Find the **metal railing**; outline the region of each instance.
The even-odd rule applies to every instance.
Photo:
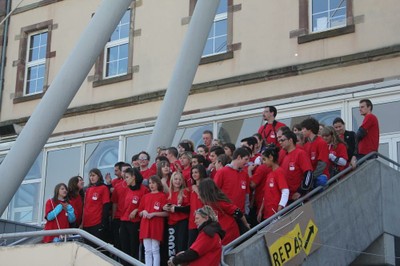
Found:
[[[96,245],[100,248],[104,249],[119,258],[131,264],[132,265],[143,266],[144,264],[125,253],[117,249],[110,244],[103,241],[83,230],[79,229],[74,229],[70,229],[50,230],[36,231],[26,232],[12,233],[8,233],[0,234],[0,240],[14,238],[27,238],[34,237],[51,236],[55,236],[63,235],[66,242],[66,240],[68,235],[79,235],[86,240],[90,241]]]
[[[352,166],[348,166],[348,167],[333,177],[329,179],[326,185],[317,187],[305,195],[284,208],[273,215],[259,224],[252,228],[248,231],[225,246],[223,248],[222,252],[221,263],[223,266],[228,265],[225,261],[225,255],[234,248],[241,244],[251,237],[257,234],[260,230],[264,228],[274,220],[287,213],[304,204],[304,200],[305,201],[324,190],[330,185],[335,182],[338,182],[339,178],[354,170]],[[398,167],[400,170],[400,164],[381,154],[377,152],[371,152],[356,162],[357,167],[370,159],[373,159],[379,157]]]

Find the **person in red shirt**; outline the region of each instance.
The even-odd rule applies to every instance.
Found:
[[[171,172],[170,163],[167,161],[160,161],[157,165],[157,175],[160,179],[162,183],[163,187],[163,191],[164,193],[168,193],[170,184]]]
[[[223,239],[225,235],[225,231],[223,230],[218,222],[218,218],[217,216],[211,207],[206,205],[206,206],[196,210],[195,215],[196,224],[200,233],[198,237],[188,250],[174,257],[171,257],[167,264],[170,266],[180,265],[199,266],[207,265],[210,266],[219,266],[222,253],[222,248],[221,239]]]
[[[307,140],[303,147],[311,161],[313,169],[314,183],[314,187],[324,186],[329,178],[329,170],[328,166],[329,160],[329,151],[325,141],[323,140],[321,136],[317,135],[319,130],[319,122],[314,118],[310,117],[301,122],[302,132],[304,136]]]
[[[181,167],[180,162],[178,158],[178,152],[177,148],[173,147],[169,147],[167,150],[167,156],[166,156],[170,163],[171,172],[174,172],[181,168],[178,167]]]
[[[72,206],[74,209],[76,220],[71,226],[71,227],[78,228],[80,227],[82,222],[83,206],[84,193],[83,190],[84,182],[82,177],[80,176],[74,176],[69,179],[68,186],[68,195],[69,201]]]
[[[262,204],[258,213],[258,221],[261,221],[261,218],[266,219],[270,217],[285,207],[288,201],[289,193],[289,189],[286,181],[285,174],[284,170],[278,165],[279,149],[273,145],[267,148],[263,153],[263,160],[264,164],[271,168],[272,170],[267,176],[264,189],[264,195]]]
[[[250,191],[249,182],[249,176],[247,170],[242,170],[246,165],[249,161],[250,154],[246,148],[241,147],[235,150],[232,162],[221,169],[217,171],[214,179],[215,183],[234,204],[240,208],[243,213],[248,213],[249,209],[249,195]]]
[[[89,233],[105,241],[105,230],[108,229],[109,225],[108,221],[109,217],[110,203],[110,193],[108,187],[104,184],[104,180],[100,170],[96,168],[94,168],[89,171],[89,186],[86,190],[85,195],[85,201],[83,213],[83,229]]]
[[[156,172],[154,169],[150,168],[149,169],[150,155],[145,151],[141,151],[138,158],[140,167],[140,172],[142,176],[144,179],[148,179],[151,176],[156,174]]]
[[[281,127],[286,125],[274,119],[277,115],[277,109],[273,106],[266,106],[263,112],[263,118],[266,122],[266,124],[261,126],[258,130],[258,132],[262,137],[264,141],[264,144],[267,145],[272,143],[276,145],[279,145],[278,140],[276,134],[277,130]]]
[[[212,131],[208,130],[204,130],[202,136],[203,144],[210,150],[212,146],[213,135]]]
[[[225,154],[225,152],[223,148],[219,146],[212,146],[211,150],[210,148],[209,156],[210,164],[209,164],[207,169],[208,175],[210,178],[214,179],[214,178],[216,174],[216,169],[215,165],[217,162],[218,155]]]
[[[171,177],[170,187],[167,200],[167,204],[162,208],[169,213],[168,220],[168,231],[169,235],[168,239],[169,241],[168,245],[169,249],[169,257],[187,249],[188,237],[188,227],[189,209],[187,208],[187,212],[176,212],[175,208],[188,206],[189,208],[190,200],[189,191],[186,187],[186,181],[183,176],[181,172],[174,172]]]
[[[129,168],[124,171],[124,176],[125,182],[127,186],[127,191],[123,203],[123,212],[121,216],[120,235],[121,250],[127,254],[139,260],[139,249],[140,243],[139,239],[140,219],[138,212],[139,208],[139,205],[145,194],[149,192],[147,188],[142,184],[143,178],[137,168]],[[121,262],[125,265],[131,265],[126,262]]]
[[[223,230],[226,231],[226,235],[222,241],[222,245],[226,245],[235,239],[240,235],[238,224],[235,219],[238,219],[247,230],[250,228],[245,217],[239,208],[234,204],[231,201],[216,185],[212,179],[206,178],[200,182],[199,191],[200,197],[204,205],[208,205],[212,207],[214,211],[217,215],[220,223]]]
[[[158,176],[151,176],[149,179],[149,183],[150,193],[144,195],[139,205],[139,215],[142,219],[141,220],[139,237],[143,242],[145,250],[145,261],[146,265],[160,265],[160,243],[163,239],[164,231],[164,218],[168,216],[167,212],[163,211],[163,206],[167,203],[167,199],[166,195],[163,191],[163,184]]]
[[[178,169],[177,170],[181,172],[183,176],[186,183],[186,185],[188,188],[191,184],[191,164],[192,154],[189,152],[182,152],[179,157],[180,165],[177,165]]]
[[[348,163],[350,163],[352,158],[354,155],[357,149],[356,148],[357,144],[356,143],[356,136],[355,132],[346,130],[345,125],[345,123],[341,117],[337,117],[333,120],[332,124],[339,138],[345,142],[347,147]]]
[[[338,135],[333,127],[327,126],[323,128],[321,133],[323,140],[328,144],[329,154],[329,160],[328,167],[330,176],[333,177],[348,166],[348,156],[346,144]]]
[[[47,200],[45,207],[45,216],[46,222],[44,230],[48,230],[65,229],[70,227],[70,223],[75,222],[75,216],[73,207],[69,204],[67,196],[68,192],[68,188],[64,183],[60,183],[55,186],[53,198]],[[55,236],[46,236],[42,239],[44,243],[55,242],[61,241]]]
[[[380,134],[379,129],[379,123],[377,117],[372,113],[373,107],[372,102],[368,99],[363,99],[359,101],[359,106],[360,114],[365,117],[356,134],[357,139],[358,143],[358,147],[357,160],[361,159],[363,157],[369,153],[378,151]]]
[[[312,186],[313,182],[312,167],[309,157],[305,151],[296,147],[296,143],[297,139],[296,135],[290,131],[286,131],[279,140],[281,146],[286,152],[286,154],[280,166],[281,166],[285,173],[286,180],[289,188],[289,201],[295,201],[303,195],[307,193]]]

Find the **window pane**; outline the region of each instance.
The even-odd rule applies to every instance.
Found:
[[[396,132],[400,131],[400,119],[398,119],[398,115],[400,112],[400,101],[395,101],[397,102],[392,102],[373,105],[373,113],[377,116],[379,123],[380,133],[387,133]],[[353,131],[357,131],[361,124],[363,120],[363,116],[360,115],[358,106],[352,109],[353,125]]]
[[[227,34],[227,20],[225,19],[226,20],[222,20],[215,23],[215,36],[226,36]]]
[[[24,184],[20,186],[17,192],[14,196],[9,206],[9,216],[11,220],[24,223],[34,223],[38,222],[39,193],[40,187],[40,183],[32,183],[28,184]]]
[[[256,133],[262,122],[262,116],[257,116],[255,117],[226,121],[218,124],[218,139],[225,143],[229,142],[234,144],[238,147],[240,144],[240,140],[247,137],[251,136]]]
[[[213,53],[213,42],[214,40],[212,39],[208,39],[203,52],[203,56],[209,55]]]
[[[227,12],[227,8],[228,4],[227,5],[227,0],[220,0],[219,6],[218,7],[216,15],[217,14],[225,13]]]
[[[322,124],[331,126],[334,119],[341,116],[341,112],[338,110],[334,110],[336,111],[332,111],[315,114],[299,116],[290,118],[282,119],[278,120],[281,122],[285,124],[289,127],[292,128],[295,124],[299,124],[305,119],[309,117],[312,117],[319,121]]]
[[[227,48],[226,50],[227,45],[227,41],[225,36],[217,38],[215,40],[215,53],[217,53],[226,52]]]
[[[128,61],[127,59],[123,59],[118,62],[119,63],[118,68],[118,75],[126,74],[127,73]]]
[[[191,127],[181,128],[176,132],[172,146],[177,146],[181,140],[188,139],[193,141],[195,146],[195,149],[198,145],[203,144],[202,137],[202,133],[206,130],[208,130],[213,131],[212,126],[212,124],[207,124],[205,125],[195,126]]]
[[[338,27],[346,26],[346,9],[347,3],[346,5],[346,0],[312,0],[312,5],[311,18],[312,24],[311,28],[313,32],[321,31],[333,28]]]
[[[124,59],[128,58],[128,44],[122,44],[124,45],[120,45],[118,46],[119,52],[118,58],[120,59]]]
[[[107,77],[116,76],[117,74],[117,69],[118,65],[117,62],[110,62],[112,63],[107,63],[106,75]]]
[[[43,91],[44,79],[44,75],[45,65],[43,64],[41,65],[34,66],[28,68],[27,78],[26,93],[27,94],[37,93]]]
[[[400,163],[400,142],[397,142],[397,162]]]
[[[219,53],[226,52],[227,40],[227,0],[221,0],[218,9],[216,17],[214,18],[214,22],[209,33],[207,42],[203,51],[203,57],[213,55]]]
[[[85,145],[85,150],[84,173],[84,177],[88,177],[89,171],[93,168],[97,168],[102,172],[103,176],[108,173],[113,173],[114,164],[118,161],[118,148],[119,143],[117,139],[113,139],[111,140],[107,140],[93,143],[89,143]],[[86,179],[85,182],[89,182]]]
[[[140,152],[141,151],[147,151],[147,146],[150,139],[151,134],[148,134],[144,135],[133,136],[126,138],[126,144],[125,161],[131,164],[131,160],[132,156]],[[152,158],[150,159],[154,159],[156,158]]]
[[[69,179],[73,176],[79,175],[80,171],[80,155],[81,147],[72,147],[74,148],[69,148],[51,151],[47,152],[47,162],[45,183],[45,187],[44,202],[48,199],[52,197],[54,193],[54,187],[59,183],[68,183]]]
[[[112,34],[110,38],[110,41],[114,41],[129,37],[130,19],[130,10],[127,10],[121,20]]]
[[[43,156],[43,152],[41,152],[38,156],[37,158],[30,169],[24,180],[41,179],[42,177],[42,172]]]

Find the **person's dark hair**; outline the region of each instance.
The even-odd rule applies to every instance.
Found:
[[[143,181],[143,177],[140,172],[141,171],[136,168],[129,168],[124,171],[124,172],[130,174],[130,175],[135,177],[135,185],[130,187],[133,190],[139,190],[141,185]]]
[[[368,107],[371,107],[371,112],[373,110],[373,106],[372,102],[368,99],[362,99],[358,102],[361,104],[362,103],[366,103],[367,108]]]
[[[163,187],[160,177],[156,176],[158,175],[152,175],[154,176],[150,176],[149,180],[150,180],[155,183],[157,184],[157,190],[160,192],[162,192],[164,188]]]
[[[341,117],[337,117],[333,120],[332,125],[333,125],[337,123],[341,123],[341,124],[345,125],[345,123]]]
[[[161,179],[163,177],[162,168],[166,166],[170,166],[170,165],[169,161],[161,161],[157,163],[157,177],[158,175]],[[169,176],[169,178],[171,174],[170,172]]]
[[[175,157],[178,157],[178,151],[176,147],[169,147],[167,150],[167,152],[171,154]]]
[[[223,165],[221,166],[226,166],[227,164],[231,163],[231,158],[225,154],[222,154],[217,157],[217,162],[219,162]]]
[[[234,154],[232,153],[236,150],[236,146],[232,143],[225,143],[223,146],[224,149],[226,147],[231,150],[232,154]]]
[[[211,136],[211,140],[213,137],[213,132],[209,130],[204,130],[202,134],[208,134]]]
[[[67,185],[63,183],[60,183],[56,185],[54,189],[54,193],[53,198],[52,197],[53,202],[57,202],[58,200],[58,194],[59,190],[63,185],[65,188],[67,192],[68,190],[68,189]],[[66,201],[68,202],[68,197],[66,197],[65,200]]]
[[[262,154],[263,156],[268,158],[271,155],[273,158],[273,162],[277,163],[279,158],[279,148],[277,147],[273,144],[269,145],[265,149]]]
[[[131,162],[136,161],[138,160],[139,156],[139,154],[136,154],[132,156],[131,161]]]
[[[234,152],[232,158],[234,160],[238,158],[239,155],[242,158],[246,156],[250,156],[251,154],[248,149],[250,148],[246,147],[239,147],[241,148],[237,148]]]
[[[121,171],[123,167],[133,168],[132,167],[132,165],[128,163],[126,163],[124,162],[121,167]]]
[[[202,144],[201,144],[196,147],[198,148],[203,148],[206,153],[210,152],[209,151],[208,147],[206,145]]]
[[[195,169],[197,169],[199,173],[200,177],[200,180],[202,180],[206,178],[207,178],[207,173],[206,169],[203,165],[199,164],[197,165],[192,167],[191,170],[191,176],[192,184],[195,184],[196,181],[194,180],[192,176],[194,168]]]
[[[272,116],[276,117],[278,112],[277,111],[276,107],[272,106],[267,106],[264,108],[269,108],[269,111],[273,113],[275,114]]]
[[[180,146],[187,152],[192,152],[191,147],[190,149],[190,144],[187,142],[181,142],[177,145]]]
[[[196,158],[199,164],[204,165],[205,161],[205,160],[204,156],[203,156],[199,154],[195,154],[191,157],[193,158],[191,159]]]
[[[83,196],[83,190],[81,190],[78,186],[79,181],[84,179],[80,176],[74,176],[70,178],[68,182],[68,194],[69,198],[75,198],[79,195]]]
[[[248,137],[241,140],[241,142],[246,142],[248,145],[253,147],[254,149],[254,147],[257,143],[258,142],[256,138],[252,136],[250,137]]]
[[[281,127],[276,131],[281,131],[282,133],[282,134],[286,132],[291,131],[289,127],[287,126],[283,126]],[[298,124],[300,128],[299,130],[301,131],[301,125]]]
[[[297,142],[297,138],[296,134],[291,131],[288,131],[284,133],[283,132],[283,136],[287,138],[288,140],[292,139],[294,145],[296,145]]]
[[[90,181],[89,184],[90,182],[89,186],[104,184],[104,179],[102,174],[100,170],[96,168],[94,168],[89,171],[89,176],[92,173],[96,174],[99,178],[96,184],[92,184]]]
[[[301,124],[294,124],[292,127],[292,131],[294,131],[294,129],[298,129],[296,130],[300,131],[302,130]],[[283,130],[282,132],[284,132]]]
[[[138,157],[140,157],[140,154],[145,154],[147,156],[147,160],[150,161],[151,157],[150,157],[149,153],[146,152],[146,151],[142,151],[138,153]]]
[[[188,139],[185,139],[180,142],[182,143],[187,143],[189,146],[189,150],[187,151],[194,152],[194,146],[195,148],[194,143],[192,140]]]
[[[222,147],[218,146],[212,146],[210,149],[210,153],[213,152],[217,155],[215,156],[218,156],[225,153],[224,149]]]
[[[120,171],[121,169],[122,171],[122,166],[126,163],[122,161],[119,162],[115,163],[114,167],[118,167]]]
[[[157,156],[155,161],[158,162],[156,161],[162,162],[160,161],[165,161],[169,163],[169,161],[167,157],[163,156]]]
[[[217,186],[213,180],[209,178],[204,178],[200,183],[198,188],[199,192],[199,195],[203,204],[208,205],[215,205],[216,204],[220,201],[222,201],[230,203],[231,201]]]
[[[308,117],[310,118],[307,118],[301,122],[301,126],[302,128],[306,128],[307,130],[311,130],[312,133],[317,134],[318,134],[319,128],[319,121],[312,117]]]

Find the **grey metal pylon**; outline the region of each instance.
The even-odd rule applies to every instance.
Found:
[[[158,146],[170,146],[172,142],[186,102],[204,49],[208,35],[214,20],[217,10],[219,4],[219,0],[198,0],[192,17],[177,61],[170,81],[153,131],[147,149],[149,153],[154,154]]]
[[[0,166],[0,178],[1,182],[0,191],[0,214],[2,214],[20,185],[35,160],[65,112],[76,93],[87,76],[95,61],[102,50],[121,19],[123,15],[133,0],[103,0],[89,24],[81,36],[77,44],[60,70],[31,116],[24,128],[4,160]]]

